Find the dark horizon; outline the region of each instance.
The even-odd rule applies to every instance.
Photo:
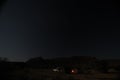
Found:
[[[109,60],[113,61],[116,60],[120,61],[120,58],[108,58],[104,57],[106,58],[101,58],[94,56],[63,56],[49,57],[50,58],[39,56],[35,56],[37,57],[31,57],[25,60],[11,60],[8,58],[7,58],[7,62],[25,62],[31,60],[29,59],[41,58],[45,60],[57,59],[66,58],[78,57],[76,58],[80,57],[78,58],[83,57],[81,58],[85,57],[83,58],[89,58],[87,57],[92,58],[96,58],[98,60]],[[2,58],[6,58],[7,57],[0,57]]]

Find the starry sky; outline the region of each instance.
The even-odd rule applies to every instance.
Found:
[[[6,57],[11,60],[14,61],[25,61],[33,57],[36,57],[41,56],[44,58],[60,57],[65,56],[94,56],[101,59],[112,58],[120,58],[120,28],[119,30],[120,23],[119,25],[120,19],[120,7],[118,2],[114,0],[115,1],[109,0],[102,0],[98,1],[94,0],[85,0],[81,1],[77,0],[44,0],[8,0],[3,7],[1,11],[0,18],[0,56],[2,57]]]

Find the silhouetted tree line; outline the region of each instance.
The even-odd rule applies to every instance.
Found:
[[[48,59],[44,59],[41,57],[32,58],[25,62],[11,62],[6,58],[0,58],[0,65],[10,67],[16,69],[31,68],[43,68],[41,69],[45,68],[49,68],[64,67],[68,67],[68,66],[70,67],[77,68],[84,71],[87,70],[88,70],[92,69],[97,70],[101,72],[105,72],[103,73],[107,72],[108,69],[112,67],[108,65],[111,64],[106,60],[99,60],[94,57],[86,56],[74,56],[72,57],[64,57],[58,58]],[[114,67],[112,68],[114,68],[119,71],[120,71],[120,66],[118,63],[118,66]]]
[[[118,72],[120,71],[119,64],[120,63],[115,63],[119,65],[114,67],[112,66],[110,66],[110,62],[106,60],[98,60],[97,58],[88,56],[74,56],[72,57],[64,57],[58,58],[48,59],[44,59],[41,57],[34,58],[30,59],[27,61],[26,62],[26,67],[33,68],[52,68],[61,67],[68,68],[66,67],[76,68],[80,70],[82,71],[80,72],[83,72],[89,70],[93,70],[98,71],[102,73],[107,73],[108,69],[113,68],[117,70]]]
[[[18,70],[20,70],[21,68],[21,70],[29,68],[38,69],[52,69],[58,67],[62,67],[67,70],[71,69],[72,68],[76,68],[80,70],[77,72],[84,73],[86,71],[90,70],[94,70],[98,71],[102,73],[107,73],[107,70],[112,67],[108,65],[110,65],[110,61],[109,63],[108,60],[99,60],[94,57],[82,56],[75,56],[73,57],[68,57],[48,59],[44,59],[41,57],[32,58],[25,62],[11,62],[6,58],[0,58],[0,75],[2,76],[1,78],[5,80],[12,80],[12,77],[15,77],[11,75],[12,72]],[[114,68],[118,71],[120,72],[120,66],[118,63],[118,66],[114,66],[113,68]]]
[[[48,59],[44,59],[41,57],[34,58],[30,59],[26,62],[26,65],[29,67],[35,67],[33,68],[37,67],[35,68],[39,67],[37,68],[42,67],[40,68],[44,67],[42,68],[46,67],[51,68],[59,66],[64,66],[62,67],[69,66],[74,66],[72,67],[77,66],[75,67],[82,65],[82,64],[86,64],[86,63],[92,66],[92,67],[98,64],[93,64],[98,62],[95,62],[98,60],[95,58],[89,57],[85,57],[83,58],[82,56],[80,57],[75,56],[77,57],[72,57],[68,58],[70,57],[66,58],[68,57],[62,58]]]

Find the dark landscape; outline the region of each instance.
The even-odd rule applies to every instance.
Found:
[[[0,0],[0,80],[120,80],[120,28],[119,30],[120,22],[120,1],[116,0]]]
[[[2,76],[0,77],[4,80],[119,80],[120,70],[120,60],[100,60],[94,57],[86,56],[75,56],[71,57],[63,57],[48,59],[43,59],[42,57],[38,57],[27,60],[29,61],[23,62],[14,62],[6,61],[5,59],[1,59],[0,64],[0,69],[1,69],[0,73]]]

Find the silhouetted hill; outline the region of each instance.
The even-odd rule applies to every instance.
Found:
[[[74,56],[72,57],[61,57],[49,59],[43,59],[42,57],[38,57],[30,59],[27,61],[26,60],[26,65],[29,67],[36,68],[49,67],[50,69],[50,67],[65,66],[74,66],[72,65],[76,66],[90,63],[95,63],[99,61],[94,57],[86,56]]]
[[[26,65],[27,67],[36,68],[46,68],[47,62],[46,64],[46,60],[45,60],[41,57],[35,57],[37,58],[32,58],[27,61],[26,60]]]
[[[120,70],[120,60],[100,60],[95,57],[87,56],[73,56],[71,57],[60,57],[49,59],[44,59],[41,57],[34,58],[30,59],[26,62],[26,67],[33,68],[49,68],[53,69],[51,68],[62,67],[67,68],[69,67],[74,68],[78,68],[79,70],[83,70],[84,73],[84,71],[93,70],[101,72],[106,72],[110,69],[114,68],[115,69]]]
[[[98,58],[87,56],[75,56],[71,57],[62,57],[50,59],[46,59],[49,61],[63,62],[69,62],[72,63],[70,62],[79,63],[91,61],[96,61],[97,59]]]

